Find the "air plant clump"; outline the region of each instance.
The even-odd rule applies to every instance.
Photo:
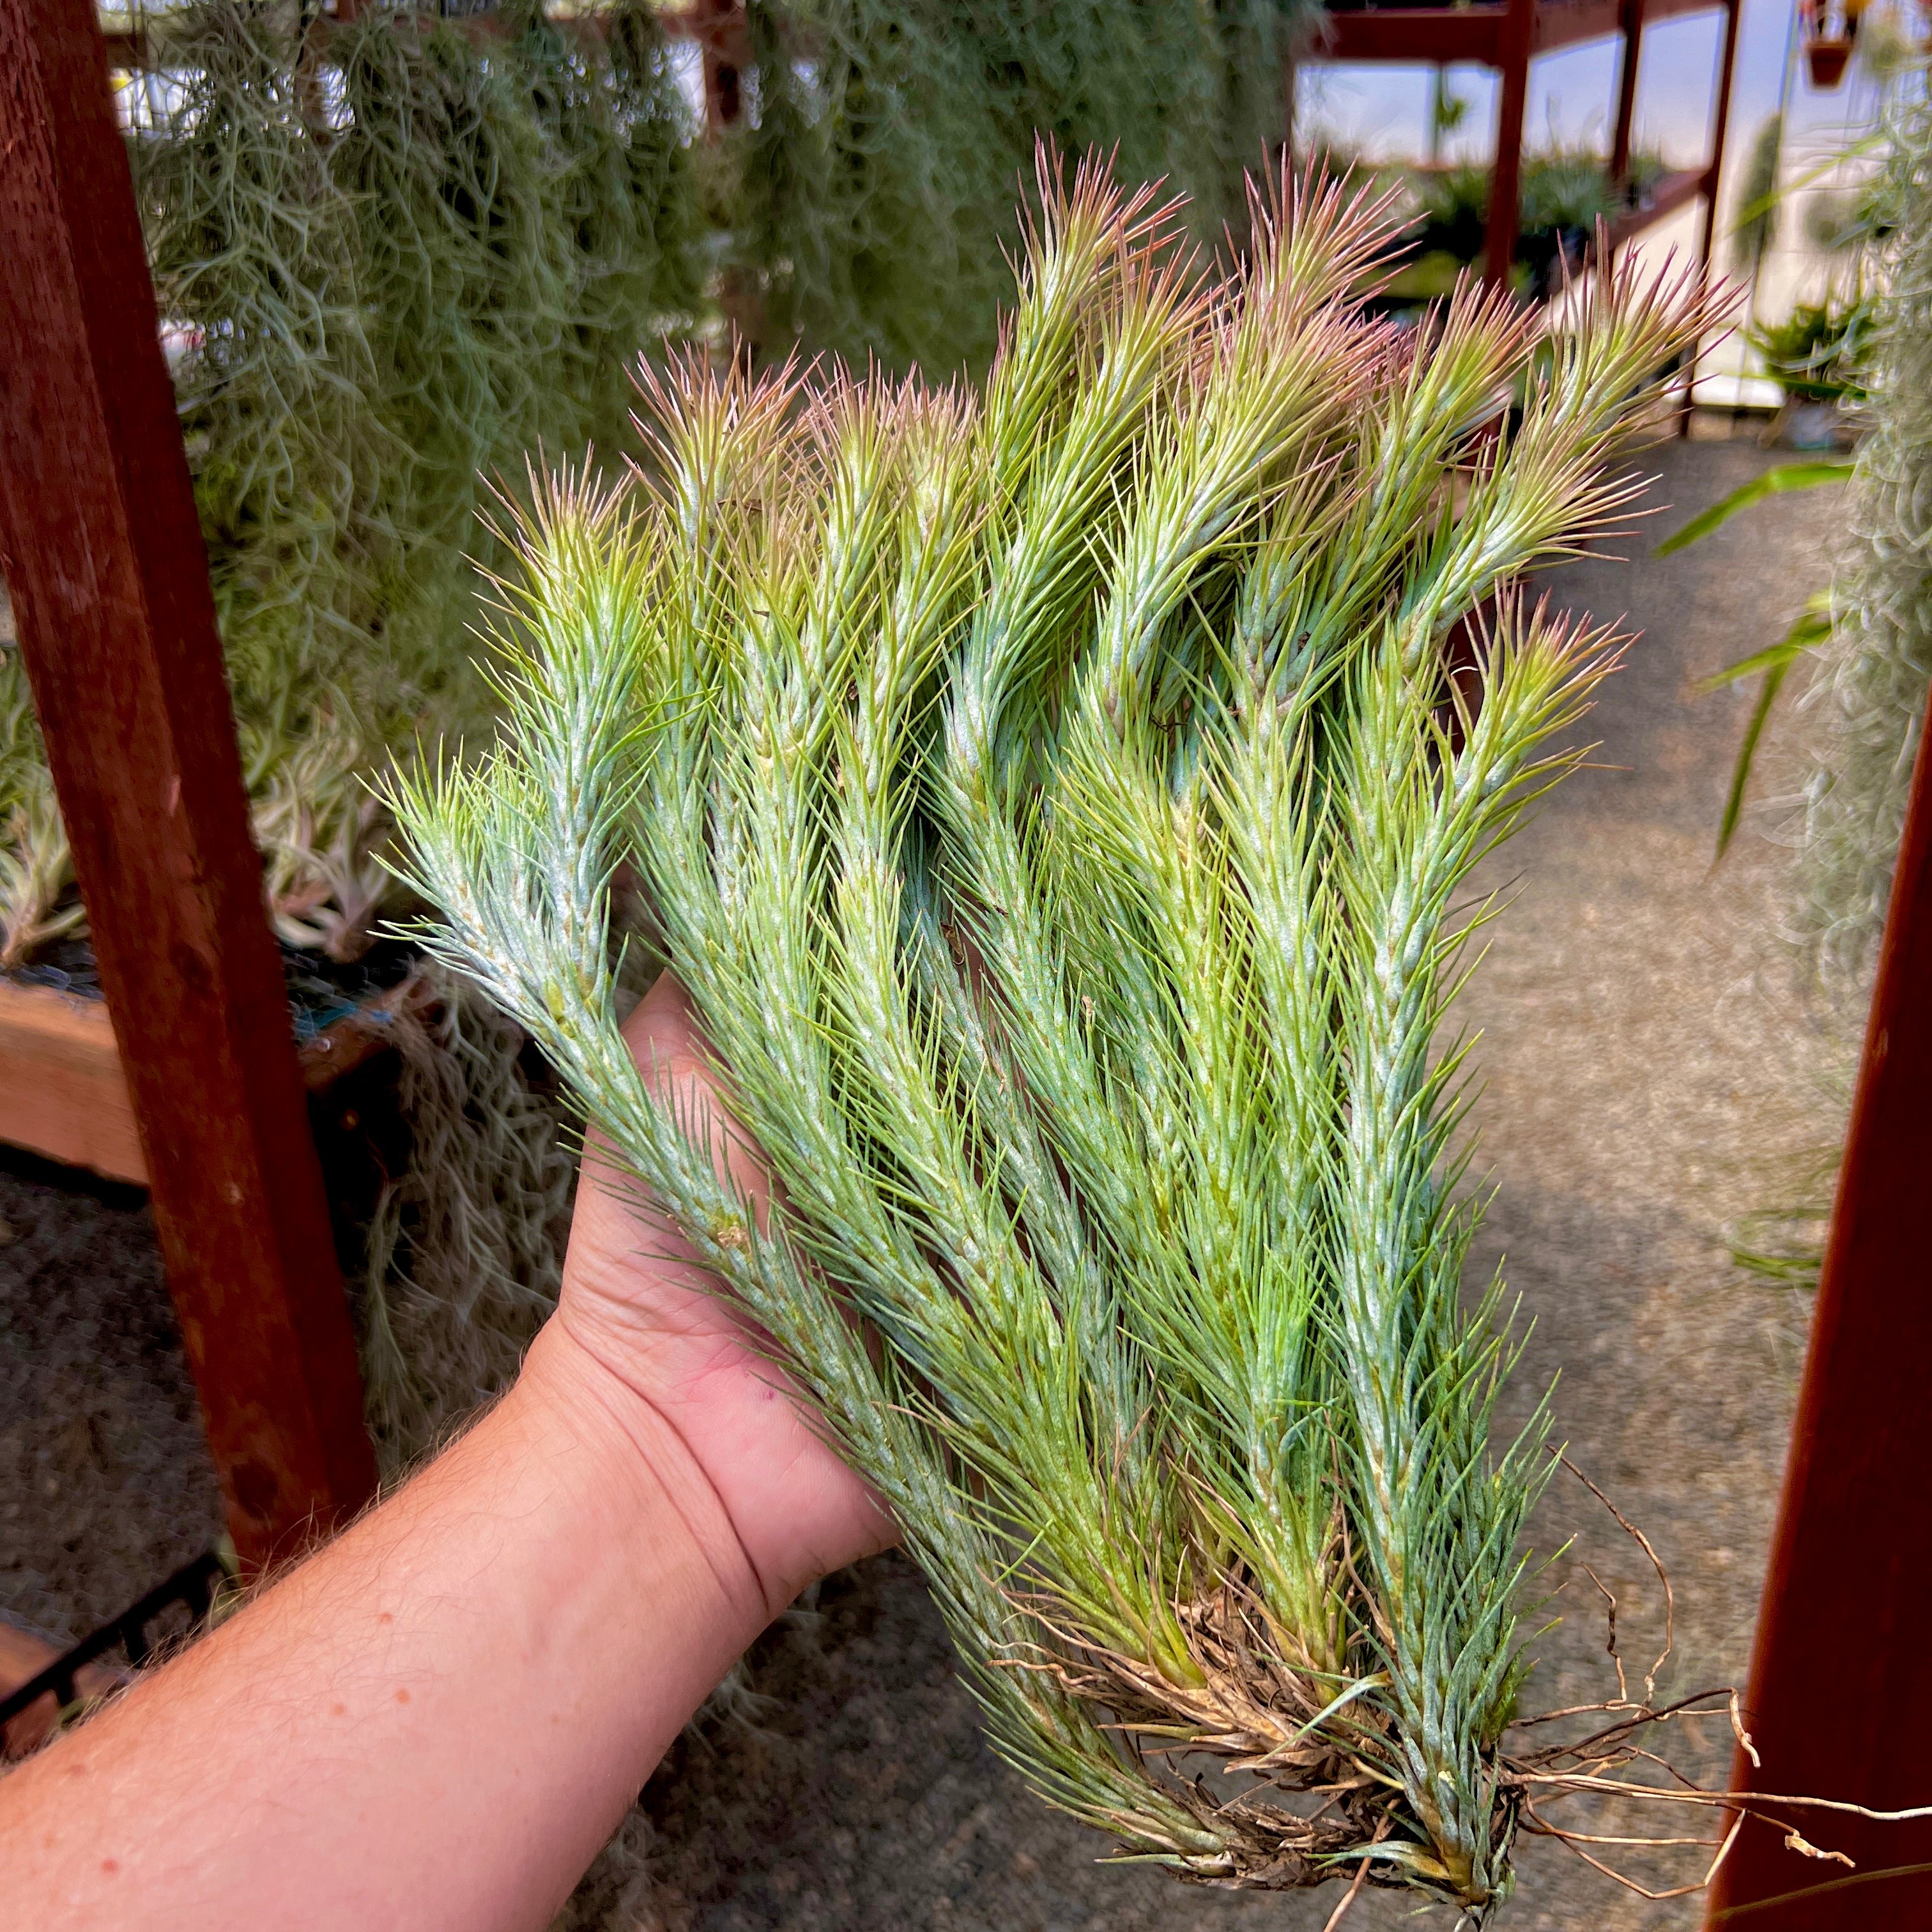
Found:
[[[532,1032],[656,1212],[686,1231],[843,1451],[886,1498],[948,1622],[996,1747],[1046,1799],[1196,1882],[1273,1888],[1366,1875],[1479,1913],[1507,1892],[1523,1785],[1502,1748],[1526,1664],[1518,1625],[1523,1520],[1544,1477],[1542,1415],[1498,1449],[1488,1425],[1511,1355],[1499,1282],[1466,1309],[1458,1282],[1477,1219],[1448,1144],[1462,1109],[1464,1049],[1432,1050],[1474,923],[1454,910],[1470,868],[1579,755],[1556,748],[1612,660],[1610,638],[1505,594],[1463,677],[1444,680],[1444,635],[1500,585],[1614,515],[1630,494],[1603,465],[1657,370],[1708,321],[1694,287],[1618,272],[1590,281],[1559,335],[1472,289],[1416,332],[1364,321],[1348,293],[1387,236],[1376,209],[1333,190],[1257,198],[1249,250],[1222,281],[1202,283],[1173,242],[1178,212],[1085,169],[1028,234],[1018,303],[982,392],[786,371],[756,382],[688,361],[648,381],[653,481],[628,493],[563,476],[538,498],[505,634],[506,736],[485,760],[394,782],[418,887],[443,915],[428,938]],[[609,907],[617,865],[634,867],[729,1092],[729,1121],[670,1106],[617,1031]],[[722,1137],[742,1131],[766,1150],[779,1186],[768,1220],[722,1175]],[[1168,1768],[1191,1752],[1226,1768],[1220,1791]]]

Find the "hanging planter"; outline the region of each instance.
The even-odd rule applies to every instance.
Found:
[[[1810,80],[1814,88],[1821,91],[1833,91],[1841,85],[1851,56],[1852,44],[1850,39],[1841,38],[1822,38],[1806,41],[1805,51]]]
[[[1801,0],[1799,22],[1811,86],[1820,91],[1834,91],[1843,82],[1858,33],[1861,16],[1866,10],[1866,0]]]

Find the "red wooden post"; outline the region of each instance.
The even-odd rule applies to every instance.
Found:
[[[158,1231],[238,1550],[260,1563],[366,1499],[375,1483],[353,1339],[305,1108],[279,963],[264,916],[207,571],[127,164],[91,0],[0,0],[0,554],[142,1136]]]
[[[1611,180],[1620,190],[1628,188],[1636,95],[1640,70],[1645,10],[1644,0],[1622,0],[1622,43],[1617,114],[1610,168]]]
[[[1700,260],[1708,272],[1712,258],[1720,182],[1726,141],[1736,55],[1741,27],[1741,0],[1724,0],[1725,30],[1717,85],[1711,157],[1705,184],[1705,202],[1700,232]]]
[[[1746,1717],[1762,1767],[1739,1753],[1733,1787],[1848,1800],[1878,1810],[1932,1804],[1932,1404],[1926,1385],[1932,1352],[1932,730],[1921,740],[1755,1643]],[[1888,1826],[1808,1810],[1790,1814],[1809,1840],[1853,1857],[1856,1872],[1792,1854],[1768,1825],[1747,1823],[1712,1892],[1708,1925],[1744,1932],[1927,1932],[1932,1915],[1932,1822]],[[1847,1878],[1858,1881],[1779,1904],[1789,1894]],[[1918,1872],[1887,1879],[1879,1874],[1912,1865]]]
[[[701,46],[706,139],[715,140],[740,119],[742,110],[741,64],[747,32],[742,0],[698,0],[692,16]]]
[[[1484,276],[1491,283],[1507,283],[1510,273],[1519,230],[1522,148],[1529,64],[1538,0],[1511,0],[1502,28],[1498,56],[1502,77],[1496,143],[1485,239]]]

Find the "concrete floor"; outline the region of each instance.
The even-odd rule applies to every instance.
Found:
[[[1737,1216],[1786,1194],[1790,1165],[1838,1126],[1814,1076],[1823,1052],[1774,944],[1781,859],[1749,830],[1714,877],[1711,848],[1745,700],[1694,696],[1694,680],[1778,636],[1825,572],[1816,504],[1777,499],[1688,554],[1639,566],[1588,560],[1548,580],[1557,599],[1643,632],[1593,716],[1598,764],[1572,781],[1492,866],[1491,882],[1516,889],[1461,1015],[1481,1032],[1480,1166],[1498,1190],[1472,1267],[1483,1279],[1501,1262],[1533,1325],[1514,1387],[1519,1408],[1557,1376],[1558,1425],[1574,1457],[1657,1543],[1676,1588],[1676,1648],[1659,1692],[1742,1681],[1792,1396],[1803,1309],[1730,1264],[1724,1233]],[[1148,1869],[1097,1865],[1098,1842],[1038,1808],[987,1752],[916,1577],[890,1557],[829,1582],[817,1618],[766,1639],[754,1675],[769,1701],[752,1728],[724,1725],[680,1744],[645,1796],[654,1827],[651,1906],[622,1924],[715,1932],[884,1932],[910,1925],[994,1932],[1321,1928],[1336,1897],[1255,1898],[1186,1889]],[[18,1238],[0,1250],[0,1604],[63,1635],[118,1605],[208,1538],[213,1506],[139,1208],[61,1192],[44,1174],[0,1172],[0,1211]],[[1565,1478],[1547,1495],[1535,1528],[1540,1550],[1577,1542],[1546,1574],[1561,1624],[1541,1640],[1529,1708],[1584,1702],[1613,1690],[1588,1562],[1619,1596],[1627,1655],[1657,1645],[1661,1595],[1642,1556],[1582,1488]],[[1694,1900],[1647,1906],[1547,1845],[1528,1845],[1506,1924],[1550,1932],[1693,1926]],[[1642,559],[1657,537],[1772,460],[1748,443],[1691,443],[1652,452],[1660,514],[1619,548]],[[1408,1922],[1411,1905],[1370,1897],[1351,1918],[1350,1932]],[[1687,1769],[1720,1776],[1727,1751],[1683,1754]]]

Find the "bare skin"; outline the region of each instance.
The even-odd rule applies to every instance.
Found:
[[[87,1932],[233,1926],[318,1932],[542,1928],[700,1700],[753,1638],[812,1579],[890,1544],[893,1528],[862,1484],[814,1435],[672,1234],[646,1224],[592,1161],[580,1187],[560,1303],[506,1397],[448,1451],[207,1639],[0,1784],[0,1926]],[[687,1094],[707,1089],[688,1006],[667,976],[626,1028],[639,1062]]]

